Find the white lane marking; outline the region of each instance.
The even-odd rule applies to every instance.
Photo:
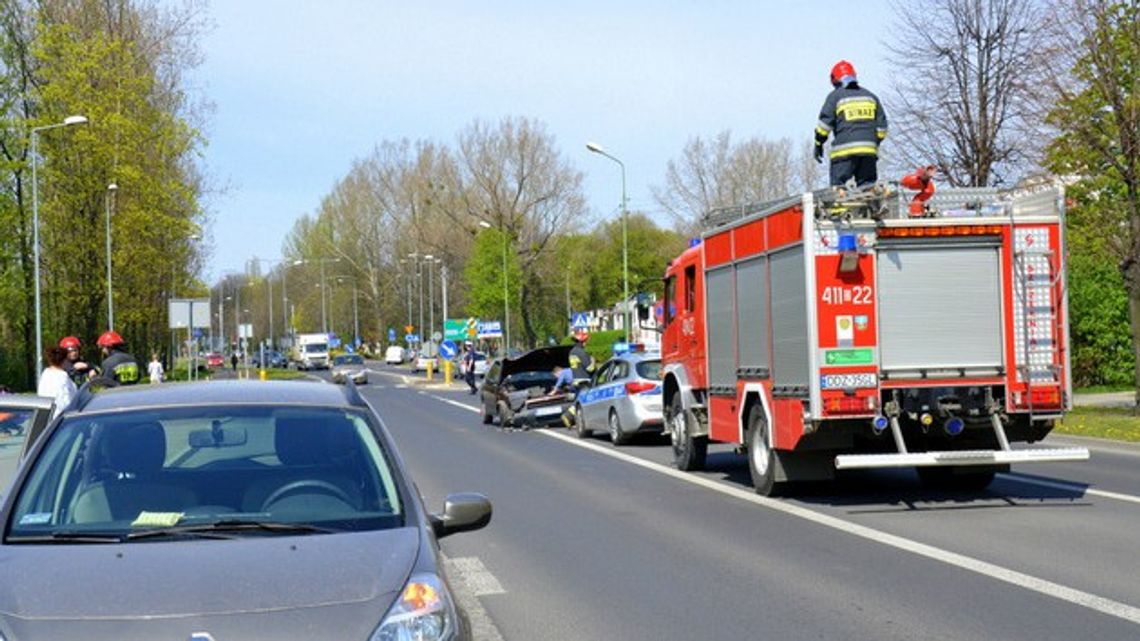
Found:
[[[507,593],[495,576],[489,571],[478,557],[458,557],[450,559],[450,562],[471,592],[478,597],[492,595],[498,595]]]
[[[432,398],[450,405],[471,411],[475,413],[481,413],[480,409],[473,407],[461,402],[434,395],[430,395]]]
[[[494,582],[494,586],[498,586],[498,592],[492,591],[484,594],[505,594],[498,582],[476,557],[462,557],[451,559],[441,553],[442,560],[451,581],[456,600],[467,614],[471,628],[472,638],[484,641],[504,641],[504,638],[486,610],[477,598],[482,595],[479,590],[485,587],[482,582],[489,580]],[[468,571],[469,566],[475,568],[473,572]]]
[[[1027,484],[1053,489],[1065,490],[1125,502],[1140,504],[1140,496],[1132,495],[1097,489],[1080,485],[1024,477],[1012,474],[1003,473],[998,475],[1002,480]]]
[[[541,434],[696,485],[852,535],[953,566],[1134,623],[1140,625],[1140,608],[1066,586],[961,554],[939,548],[773,499],[702,477],[681,471],[591,442],[579,440],[553,430],[535,430]],[[478,409],[433,395],[436,399],[458,405],[474,412]]]

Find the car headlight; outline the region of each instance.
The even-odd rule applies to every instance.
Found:
[[[412,576],[405,585],[399,598],[390,609],[375,633],[371,636],[371,641],[441,641],[454,638],[456,616],[451,599],[441,579],[433,574],[418,574]]]

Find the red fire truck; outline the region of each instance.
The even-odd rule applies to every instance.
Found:
[[[915,192],[895,190],[848,193],[826,189],[759,205],[728,208],[707,213],[705,234],[669,265],[666,274],[663,346],[665,419],[678,469],[702,468],[710,441],[739,444],[747,454],[754,486],[760,494],[775,495],[794,481],[828,479],[837,469],[915,467],[924,483],[946,487],[981,489],[1012,463],[1085,460],[1089,452],[1082,448],[1010,447],[1010,443],[1041,441],[1071,403],[1064,245],[1064,193],[1058,185],[1016,191],[950,188],[908,203]]]

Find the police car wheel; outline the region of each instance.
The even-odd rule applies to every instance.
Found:
[[[592,434],[592,430],[587,427],[581,404],[575,406],[575,434],[578,438],[582,439],[590,437]]]
[[[611,409],[608,418],[608,425],[611,442],[616,446],[626,444],[629,440],[630,436],[622,431],[619,417],[616,410]]]

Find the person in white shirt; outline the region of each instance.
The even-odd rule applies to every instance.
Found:
[[[77,388],[67,373],[63,366],[67,356],[67,351],[59,347],[52,347],[47,350],[47,359],[49,366],[41,373],[37,389],[37,395],[54,399],[53,418],[59,414],[70,402],[77,392]]]
[[[152,359],[147,368],[149,378],[151,383],[161,383],[164,379],[164,369],[161,362],[159,360],[157,353],[152,353]]]

